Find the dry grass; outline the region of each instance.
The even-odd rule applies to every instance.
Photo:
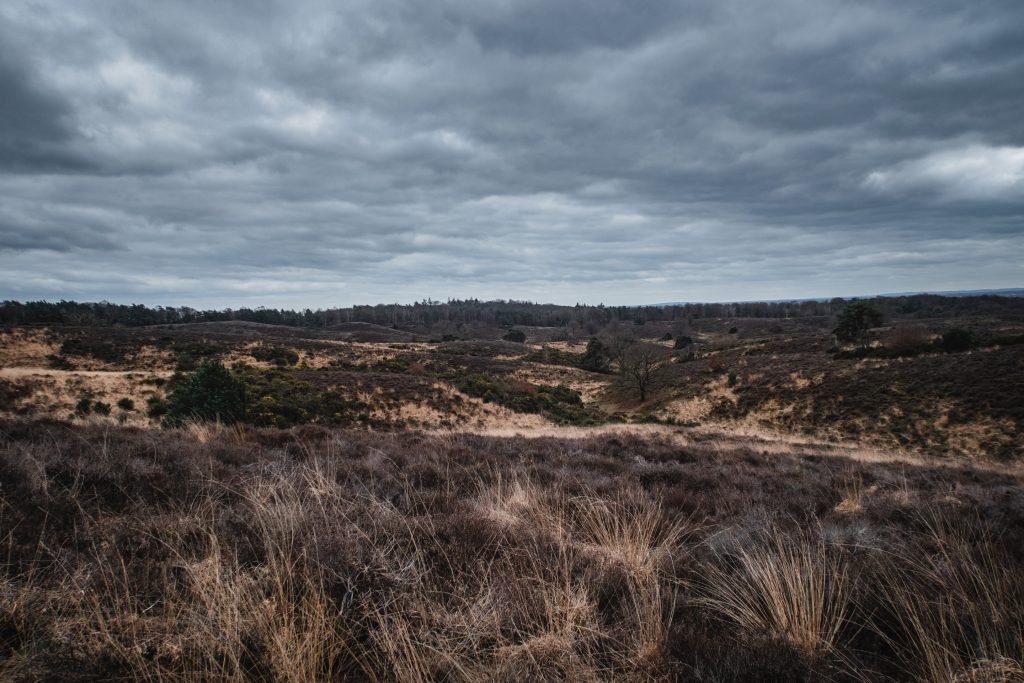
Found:
[[[850,585],[845,566],[832,556],[820,536],[807,532],[791,535],[773,526],[766,534],[765,539],[750,546],[735,549],[732,556],[710,567],[707,577],[701,582],[702,595],[698,600],[751,634],[767,634],[784,640],[806,655],[817,655],[830,652],[837,646],[850,610]]]
[[[978,520],[932,506],[919,514],[931,547],[928,553],[897,552],[883,571],[883,593],[896,628],[894,633],[884,628],[880,635],[890,641],[896,653],[918,680],[946,683],[1024,681],[1024,578],[1003,547]]]
[[[377,663],[398,681],[435,681],[441,671],[447,680],[617,680],[649,678],[664,666],[666,638],[672,615],[672,580],[661,564],[681,538],[681,525],[667,520],[664,511],[652,501],[639,502],[631,509],[590,496],[569,498],[544,488],[527,477],[514,475],[509,479],[497,476],[490,485],[479,481],[474,507],[501,530],[522,536],[514,554],[498,556],[473,569],[473,576],[459,576],[462,571],[445,560],[440,573],[425,560],[426,548],[437,543],[429,528],[425,546],[417,544],[394,560],[396,572],[403,567],[409,576],[401,591],[370,611]],[[622,621],[613,626],[603,622],[593,587],[586,579],[610,578],[622,580]],[[443,576],[460,577],[452,586]],[[580,568],[589,565],[589,574],[580,576]]]
[[[199,425],[164,431],[6,423],[0,439],[0,527],[6,551],[0,570],[0,678],[15,680],[289,681],[772,680],[1002,681],[1020,675],[1024,610],[1018,509],[1024,509],[1020,480],[1004,473],[814,456],[809,445],[761,456],[759,442],[675,436],[663,430],[603,431],[599,437],[490,438],[457,433],[384,435],[324,430],[279,431]]]
[[[153,538],[169,557],[159,581],[148,589],[155,591],[154,600],[140,600],[143,586],[128,580],[130,558],[118,552],[111,558],[98,551],[92,576],[68,578],[69,584],[88,597],[69,621],[77,626],[76,638],[112,658],[136,680],[183,681],[282,681],[304,683],[331,679],[347,649],[347,618],[344,606],[336,605],[326,593],[324,571],[295,544],[311,517],[327,511],[324,507],[305,503],[306,493],[291,478],[257,479],[241,491],[250,520],[266,560],[255,567],[242,561],[221,536],[210,499],[196,509],[183,512],[175,526]],[[314,469],[302,472],[313,481],[321,474]]]

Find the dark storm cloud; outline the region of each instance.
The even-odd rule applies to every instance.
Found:
[[[467,296],[618,302],[769,297],[1021,285],[1024,250],[1024,7],[1020,2],[919,0],[902,3],[817,0],[664,2],[464,0],[418,3],[397,0],[274,2],[63,3],[24,0],[0,7],[0,296],[102,298],[166,303],[312,305]]]
[[[67,170],[79,169],[87,165],[64,147],[72,137],[70,117],[71,109],[59,96],[44,91],[31,81],[25,65],[19,63],[6,44],[0,43],[0,163],[5,170],[26,171],[63,168]]]

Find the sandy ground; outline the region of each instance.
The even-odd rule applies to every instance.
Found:
[[[95,370],[58,370],[42,367],[0,367],[0,379],[5,379],[31,388],[32,394],[16,403],[17,407],[31,408],[29,415],[79,421],[108,421],[139,425],[145,425],[151,423],[146,414],[146,399],[156,393],[156,388],[142,380],[170,377],[170,372]],[[82,397],[105,403],[111,406],[110,416],[92,415],[85,417],[75,415],[75,406]],[[118,407],[116,402],[126,398],[134,403],[133,409],[126,410]]]

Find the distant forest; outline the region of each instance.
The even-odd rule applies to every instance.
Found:
[[[616,321],[640,324],[655,321],[676,321],[706,318],[788,318],[827,317],[836,314],[849,300],[837,298],[823,301],[813,300],[787,302],[697,303],[657,306],[554,305],[511,300],[483,301],[473,299],[442,302],[429,300],[408,304],[381,304],[319,310],[298,311],[273,308],[202,310],[185,307],[150,307],[140,304],[126,305],[103,302],[96,303],[32,301],[28,302],[6,301],[0,304],[0,325],[137,326],[226,321],[241,321],[309,328],[325,328],[346,323],[360,322],[399,328],[435,325],[439,323],[472,323],[508,327],[518,326],[563,327],[571,325],[602,326]],[[864,299],[872,302],[888,317],[913,318],[944,317],[981,314],[1024,315],[1024,299],[991,295],[952,297],[933,295],[909,295]]]

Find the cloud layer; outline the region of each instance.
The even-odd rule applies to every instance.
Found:
[[[1024,5],[1017,0],[866,2],[819,0],[744,1],[474,0],[329,2],[318,0],[144,3],[13,0],[0,8],[0,297],[102,299],[205,306],[252,305],[318,306],[469,296],[614,303],[803,296],[1023,285],[1024,268]]]

